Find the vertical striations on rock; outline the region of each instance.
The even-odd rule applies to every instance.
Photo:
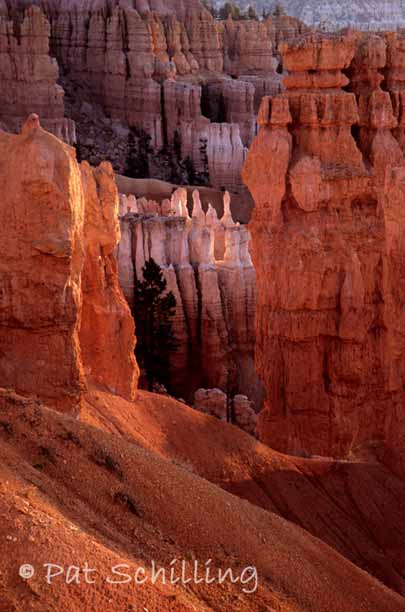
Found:
[[[250,213],[251,200],[239,177],[246,149],[256,134],[256,115],[262,95],[278,92],[280,88],[274,29],[269,21],[218,21],[198,2],[176,2],[143,0],[126,2],[116,0],[78,1],[38,0],[32,8],[28,0],[4,3],[0,16],[0,121],[7,129],[18,130],[23,118],[31,111],[38,112],[45,127],[70,144],[77,143],[80,157],[95,163],[110,158],[116,171],[127,173],[136,138],[150,149],[153,162],[141,169],[147,175],[156,171],[160,178],[183,182],[169,175],[184,172],[184,182],[207,184],[226,189],[238,195]],[[215,90],[220,109],[213,112],[210,97]],[[64,118],[65,107],[72,120]]]
[[[400,439],[404,437],[404,341],[403,337],[405,289],[401,264],[405,255],[404,224],[402,211],[405,165],[401,149],[394,135],[398,124],[394,114],[390,93],[379,88],[386,59],[384,40],[351,36],[309,37],[294,44],[284,43],[281,47],[284,66],[289,71],[285,79],[286,93],[263,100],[259,116],[261,130],[250,151],[244,167],[244,178],[256,203],[251,229],[253,240],[253,255],[258,281],[256,364],[267,391],[265,407],[260,416],[259,429],[261,438],[275,448],[292,453],[316,453],[340,457],[371,450],[382,453],[398,468],[403,461]]]
[[[4,15],[0,17],[0,119],[9,130],[18,131],[29,113],[34,112],[40,116],[44,127],[69,143],[75,143],[75,128],[73,122],[64,118],[64,90],[57,83],[59,72],[57,61],[49,56],[50,25],[39,7],[33,6],[27,9],[17,28],[11,19]]]
[[[80,331],[79,335],[83,362],[87,380],[96,385],[104,387],[113,393],[132,400],[136,391],[137,375],[134,354],[134,324],[124,297],[119,286],[116,260],[114,254],[114,250],[120,238],[120,229],[118,219],[118,195],[113,172],[111,165],[105,162],[97,168],[92,168],[86,161],[80,165],[85,202],[84,237],[85,260],[82,275],[82,306]]]
[[[193,209],[191,219],[187,207],[187,191],[179,188],[173,195],[171,202],[160,203],[139,199],[135,209],[128,204],[131,197],[121,196],[120,218],[122,239],[118,247],[119,278],[128,302],[135,308],[133,289],[137,279],[141,279],[143,265],[151,256],[160,265],[170,290],[174,293],[177,303],[174,330],[180,349],[171,358],[172,391],[189,399],[200,386],[211,388],[218,387],[226,390],[230,384],[234,392],[247,394],[257,407],[261,403],[262,395],[253,364],[255,296],[255,273],[249,253],[250,237],[246,227],[234,223],[230,208],[230,195],[225,193],[225,215],[220,221],[212,205],[204,213],[198,191],[193,192]]]
[[[82,241],[84,217],[84,198],[81,186],[80,170],[75,160],[73,151],[41,128],[37,116],[31,115],[19,136],[0,133],[0,181],[2,196],[0,208],[1,231],[0,236],[0,376],[3,386],[15,388],[18,393],[38,395],[56,407],[77,409],[85,380],[80,351],[79,328],[81,301],[81,275],[84,259]]]

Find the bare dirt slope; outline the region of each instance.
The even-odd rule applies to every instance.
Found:
[[[122,400],[94,390],[87,398],[87,407],[82,418],[96,426],[134,441],[252,503],[277,514],[299,525],[337,550],[353,562],[377,577],[396,591],[405,594],[405,535],[403,529],[405,517],[405,483],[371,457],[362,461],[336,461],[323,458],[304,459],[283,455],[272,450],[237,428],[197,412],[171,399],[139,391],[136,404],[123,404]]]
[[[135,610],[252,610],[352,612],[399,612],[405,609],[403,599],[308,533],[276,515],[244,501],[136,443],[48,409],[40,404],[4,391],[0,393],[1,426],[0,465],[1,480],[0,497],[2,555],[0,562],[0,592],[3,608],[8,611]],[[127,563],[135,571],[136,565],[148,566],[152,559],[164,567],[173,559],[212,559],[215,566],[240,568],[254,563],[259,571],[260,587],[254,597],[241,594],[240,585],[203,585],[172,588],[147,585],[143,587],[109,585],[104,579],[116,563]],[[47,563],[83,565],[85,561],[98,570],[93,585],[66,585],[62,580],[46,585],[42,564]],[[20,563],[30,563],[38,569],[36,575],[27,583],[17,576]],[[182,433],[185,411],[178,410],[178,431]]]

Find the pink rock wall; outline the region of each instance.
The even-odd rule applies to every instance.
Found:
[[[59,72],[56,60],[50,57],[49,52],[50,25],[39,8],[33,7],[28,9],[17,33],[14,28],[13,22],[8,19],[4,10],[0,22],[0,119],[5,127],[12,131],[18,131],[29,113],[34,112],[41,116],[44,127],[71,144],[75,141],[74,123],[64,118],[64,91],[57,83]]]

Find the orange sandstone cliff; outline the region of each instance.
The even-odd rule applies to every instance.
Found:
[[[117,283],[113,250],[118,238],[117,199],[110,166],[106,163],[95,169],[77,164],[73,150],[40,128],[38,117],[31,115],[19,136],[0,134],[1,223],[0,228],[0,500],[2,553],[0,557],[0,607],[12,612],[50,609],[66,610],[145,609],[155,612],[206,610],[252,612],[261,610],[335,612],[398,612],[405,610],[404,593],[403,483],[383,466],[283,457],[232,426],[192,410],[169,398],[141,392],[131,401],[138,374],[133,356],[134,331],[132,321]],[[183,560],[189,577],[195,561],[236,572],[254,564],[258,573],[257,590],[252,594],[242,592],[240,583],[212,584],[151,584],[151,564],[168,569],[174,559]],[[45,578],[45,564],[54,562],[65,566],[94,567],[95,583],[56,581],[50,587]],[[144,585],[112,585],[106,581],[115,565],[125,563],[131,576],[142,567],[149,579]],[[27,582],[18,575],[21,563],[32,563],[36,574]]]
[[[1,233],[0,240],[0,377],[2,386],[11,387],[21,394],[36,395],[51,406],[74,412],[79,408],[82,394],[89,380],[131,399],[136,385],[137,371],[132,349],[134,345],[134,330],[132,318],[118,285],[112,252],[119,238],[117,216],[118,198],[111,167],[107,163],[93,170],[86,164],[79,166],[73,149],[42,129],[37,116],[31,115],[19,136],[0,133],[0,182],[2,197],[0,212]],[[111,341],[111,349],[106,351],[105,343]]]
[[[82,274],[82,303],[80,335],[82,358],[86,375],[89,381],[127,399],[133,399],[137,384],[138,374],[134,356],[134,324],[126,301],[119,286],[116,260],[114,250],[120,238],[120,229],[118,219],[118,195],[113,171],[110,163],[103,163],[97,168],[93,168],[84,161],[81,165],[81,180],[85,203],[83,232],[84,236],[85,259]]]
[[[385,39],[354,36],[312,37],[280,47],[286,72],[285,93],[263,100],[259,115],[260,131],[250,151],[244,169],[244,179],[257,203],[251,227],[253,238],[253,256],[258,278],[257,367],[267,389],[266,405],[260,417],[260,438],[279,450],[295,453],[313,453],[340,457],[372,451],[403,473],[405,350],[404,220],[405,161],[398,139],[399,124],[392,104],[401,97],[380,87],[387,61]]]

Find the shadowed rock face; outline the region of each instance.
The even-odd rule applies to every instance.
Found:
[[[14,388],[20,393],[36,395],[58,409],[75,411],[80,407],[81,395],[89,380],[129,398],[133,396],[137,373],[134,359],[129,349],[133,347],[134,333],[131,316],[118,286],[112,252],[119,238],[119,228],[116,218],[118,199],[111,166],[106,164],[94,170],[85,163],[80,169],[73,150],[40,127],[38,117],[33,114],[25,123],[21,135],[15,136],[0,132],[0,181],[2,196],[0,207],[0,304],[0,376],[4,385]],[[113,349],[100,354],[106,340],[111,341]]]
[[[258,288],[256,364],[269,394],[259,424],[261,438],[275,448],[289,452],[310,452],[340,457],[373,450],[403,472],[405,349],[403,336],[405,291],[403,264],[405,254],[403,201],[405,185],[405,163],[399,141],[399,126],[392,103],[399,97],[379,88],[383,75],[378,72],[386,63],[385,42],[381,39],[373,44],[361,36],[353,38],[310,39],[295,45],[284,45],[281,50],[289,71],[285,94],[263,100],[259,116],[261,130],[250,151],[244,169],[244,179],[257,203],[251,228]],[[351,79],[350,84],[341,70],[346,70]],[[353,93],[341,90],[344,83]]]
[[[28,114],[34,112],[40,115],[44,126],[59,137],[70,143],[75,142],[75,128],[73,122],[64,118],[64,90],[56,83],[59,76],[59,69],[56,60],[50,56],[49,49],[50,25],[39,7],[30,7],[22,17],[19,27],[15,28],[12,21],[1,17],[2,12],[0,3],[0,119],[11,131],[18,131]]]
[[[81,156],[95,163],[104,159],[111,159],[117,171],[124,172],[126,168],[129,127],[143,130],[150,138],[150,144],[156,154],[164,147],[192,167],[191,175],[196,172],[202,176],[201,182],[242,194],[248,208],[250,201],[239,176],[245,153],[256,132],[255,112],[262,94],[279,90],[280,76],[276,71],[274,28],[270,22],[218,22],[198,2],[147,0],[70,2],[38,1],[34,7],[27,8],[29,3],[12,0],[0,6],[0,122],[12,131],[17,131],[28,112],[37,112],[45,127],[69,143],[79,142]],[[206,108],[202,86],[208,83],[219,83],[224,111],[220,116],[205,116]],[[77,121],[77,130],[74,122],[64,118],[65,113]]]

